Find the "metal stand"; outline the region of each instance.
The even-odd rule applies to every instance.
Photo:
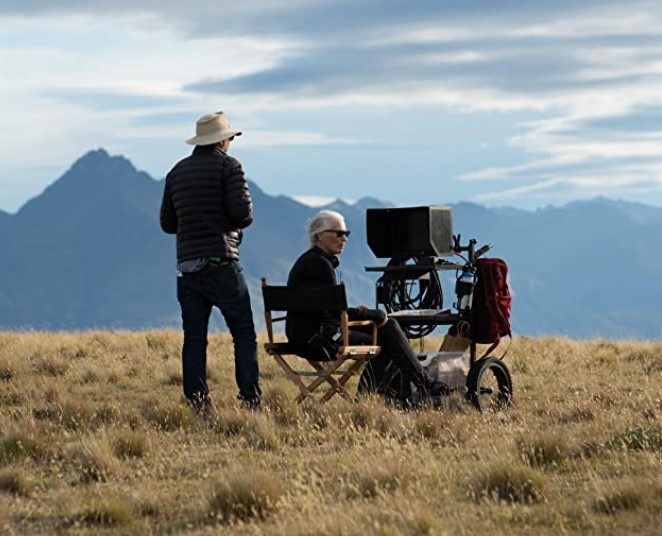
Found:
[[[453,250],[458,254],[466,252],[468,257],[467,262],[463,264],[452,262],[441,258],[427,257],[415,259],[415,264],[406,264],[408,259],[393,258],[387,266],[365,267],[366,272],[378,272],[382,273],[381,281],[399,283],[404,287],[407,281],[416,280],[422,281],[431,278],[433,273],[437,271],[448,270],[462,271],[467,270],[476,271],[476,259],[492,247],[488,244],[476,252],[475,248],[476,240],[471,238],[467,246],[460,246],[460,235],[454,237],[455,243]],[[466,321],[469,327],[470,351],[470,366],[476,361],[476,344],[473,337],[474,331],[473,312],[470,304],[463,309],[459,309],[460,305],[459,295],[455,307],[457,311],[452,313],[451,309],[423,310],[419,308],[411,308],[395,309],[387,303],[386,306],[389,316],[396,319],[410,339],[421,338],[432,331],[437,325],[453,325],[462,321]],[[411,336],[412,330],[417,331],[422,325],[432,329],[422,331],[425,335],[419,336]],[[378,287],[376,301],[378,306],[386,304],[380,298]]]

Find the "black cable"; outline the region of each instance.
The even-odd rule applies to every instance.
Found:
[[[404,270],[401,278],[391,272],[385,272],[376,282],[377,301],[385,306],[387,313],[403,310],[442,309],[443,303],[443,293],[441,283],[437,272],[434,268],[433,262],[428,258],[410,257],[406,258],[394,258],[389,261],[388,266],[407,266],[409,262],[413,260],[413,265],[422,265],[423,275],[427,272],[427,278],[407,278]],[[403,325],[403,330],[409,339],[417,339],[427,336],[435,329],[436,325],[423,324],[419,325]],[[429,266],[429,270],[425,270],[425,266]]]

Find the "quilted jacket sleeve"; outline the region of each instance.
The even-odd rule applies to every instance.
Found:
[[[224,171],[225,210],[231,225],[237,229],[242,229],[248,227],[253,221],[253,208],[252,201],[247,182],[241,165],[239,161],[231,157],[227,160]]]
[[[177,217],[170,194],[167,180],[166,179],[160,211],[160,224],[163,231],[169,234],[176,234],[177,230]]]
[[[359,321],[368,320],[377,322],[377,324],[383,323],[387,316],[385,312],[378,309],[348,308],[348,314],[349,320],[355,320]]]
[[[334,270],[330,263],[321,256],[316,255],[309,257],[309,266],[307,271],[309,275],[309,280],[311,284],[324,285],[336,285],[336,280]],[[321,311],[321,325],[328,325],[335,326],[339,325],[339,319],[332,313],[328,311]]]

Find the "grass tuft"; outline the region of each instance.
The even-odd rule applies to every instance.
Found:
[[[574,455],[572,450],[566,438],[558,434],[550,433],[544,433],[535,437],[520,438],[517,443],[518,448],[520,455],[525,462],[534,467],[545,466],[555,466]]]
[[[148,401],[143,406],[142,413],[146,421],[159,430],[166,431],[173,431],[183,429],[189,429],[198,425],[198,420],[195,415],[187,405],[169,402],[169,403],[152,402]]]
[[[372,499],[392,493],[402,486],[407,480],[407,473],[400,464],[392,462],[375,462],[365,461],[355,467],[353,473],[349,476],[348,481],[347,493],[348,498],[363,497],[361,498]]]
[[[148,449],[147,439],[145,433],[134,430],[121,430],[112,442],[114,455],[121,459],[140,458],[144,457]]]
[[[303,413],[303,425],[318,430],[327,430],[331,425],[333,413],[332,412],[328,405],[322,405],[312,402],[306,400],[300,405]]]
[[[575,407],[571,408],[568,412],[561,415],[558,419],[559,423],[563,424],[578,423],[583,423],[590,422],[594,421],[596,417],[594,409],[588,406],[584,407]]]
[[[356,430],[364,430],[373,428],[377,420],[377,415],[380,411],[381,408],[377,408],[375,404],[363,403],[361,404],[348,404],[345,409],[345,414],[349,421],[349,425]]]
[[[118,464],[108,444],[103,441],[79,445],[72,448],[71,457],[80,474],[80,480],[83,482],[104,482],[108,480],[118,472]]]
[[[48,421],[61,426],[69,430],[78,431],[93,430],[104,424],[116,422],[120,419],[120,413],[117,407],[106,403],[96,404],[92,403],[88,400],[80,399],[76,399],[72,397],[62,397],[58,404],[46,407],[41,407],[33,408],[32,414],[35,419]]]
[[[30,482],[26,477],[22,469],[9,468],[0,471],[0,492],[21,496],[29,496],[32,486]]]
[[[220,413],[217,418],[214,424],[214,428],[216,432],[226,437],[233,437],[238,436],[245,432],[249,426],[246,420],[246,413],[236,410],[234,411],[229,411]]]
[[[25,407],[28,400],[26,394],[15,385],[9,385],[0,390],[0,406],[6,406]]]
[[[232,477],[216,484],[209,500],[210,515],[225,522],[232,522],[237,520],[246,521],[253,519],[263,520],[276,509],[281,493],[279,481],[275,478],[263,472],[249,472],[249,473]]]
[[[83,372],[81,376],[81,381],[85,384],[98,383],[101,377],[97,369],[93,368],[86,368]]]
[[[106,403],[101,403],[93,413],[93,423],[96,425],[106,425],[119,422],[122,417],[121,413],[118,407],[112,404]]]
[[[59,407],[60,411],[61,424],[65,427],[71,430],[82,430],[94,423],[94,410],[91,404],[84,400],[80,399],[66,398]]]
[[[273,450],[278,448],[280,443],[280,438],[274,423],[266,414],[260,413],[250,413],[243,410],[230,410],[219,415],[213,425],[213,429],[218,433],[226,437],[235,437],[241,439],[251,448],[261,450]]]
[[[413,425],[412,429],[412,433],[415,439],[422,439],[434,443],[445,442],[447,439],[447,431],[444,426],[440,413],[429,409],[412,414]]]
[[[78,516],[81,523],[89,526],[110,527],[127,526],[133,523],[134,519],[134,513],[131,506],[117,499],[111,499],[95,500],[85,507]]]
[[[514,467],[503,465],[488,468],[484,474],[476,475],[469,487],[471,495],[477,500],[495,500],[510,503],[520,503],[529,504],[538,502],[544,499],[543,491],[544,479],[543,475],[527,467]]]
[[[52,377],[60,377],[65,375],[70,366],[69,362],[61,358],[49,357],[43,357],[34,361],[33,366],[34,370],[39,374]]]
[[[0,464],[10,463],[24,457],[41,458],[45,456],[48,451],[48,445],[45,437],[29,427],[25,429],[17,429],[11,430],[0,439]]]
[[[157,517],[161,512],[161,508],[155,499],[146,498],[141,500],[137,503],[137,510],[140,516],[148,518],[151,517]]]
[[[298,423],[300,419],[298,408],[290,392],[280,387],[275,386],[266,391],[263,397],[263,406],[265,410],[273,415],[277,424],[282,425],[294,425]]]
[[[174,386],[180,386],[183,381],[182,371],[170,371],[166,376],[164,383],[165,385]]]
[[[616,488],[602,495],[596,499],[593,505],[594,510],[598,512],[611,515],[615,515],[622,511],[629,511],[638,509],[650,503],[655,497],[656,491],[646,482],[629,481],[620,484]]]
[[[444,533],[438,530],[438,521],[433,512],[424,511],[416,514],[410,519],[405,520],[404,534],[412,536],[433,536],[436,534]]]
[[[57,424],[61,423],[61,409],[56,407],[37,407],[32,409],[32,416],[37,420],[49,421]]]
[[[605,444],[606,447],[612,449],[619,449],[639,451],[647,450],[656,451],[662,450],[662,426],[655,424],[651,424],[645,426],[632,428],[620,433],[613,435]]]
[[[0,381],[4,381],[7,382],[11,381],[14,377],[15,376],[15,372],[10,367],[2,365],[0,365]]]

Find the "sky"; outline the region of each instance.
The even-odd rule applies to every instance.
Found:
[[[244,135],[233,142],[230,152],[240,159],[248,177],[269,195],[283,194],[312,202],[337,197],[352,201],[369,195],[402,206],[454,203],[463,200],[494,206],[510,206],[529,209],[602,196],[662,206],[662,3],[658,1],[418,0],[244,0],[240,2],[153,0],[1,0],[0,5],[0,210],[13,213],[65,172],[83,153],[100,147],[130,159],[136,167],[159,179],[192,149],[183,142],[194,134],[196,118],[221,109]]]

